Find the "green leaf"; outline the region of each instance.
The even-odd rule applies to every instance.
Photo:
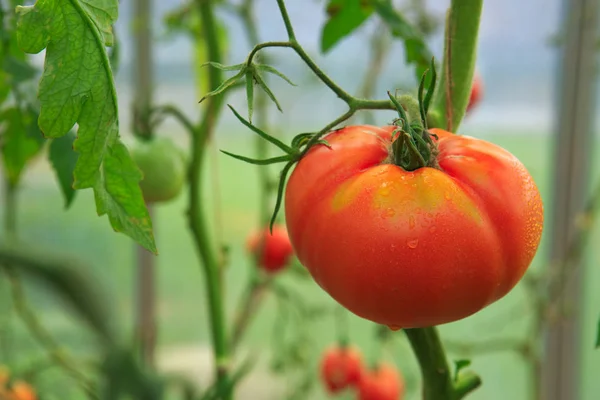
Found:
[[[373,8],[368,1],[360,0],[330,0],[327,7],[331,11],[330,16],[322,31],[321,40],[321,51],[326,52],[333,48],[340,40],[349,35],[366,21],[373,12]]]
[[[267,85],[266,83],[258,71],[257,70],[254,74],[254,78],[256,82],[263,90],[271,100],[276,106],[279,111],[282,112],[282,109],[280,104],[273,93]]]
[[[9,265],[11,269],[25,277],[32,278],[42,283],[65,301],[84,320],[91,326],[96,333],[110,344],[115,340],[111,316],[106,307],[108,300],[98,288],[97,282],[90,278],[88,268],[80,265],[76,260],[36,251],[36,246],[28,245],[10,246],[0,245],[0,266]]]
[[[19,183],[22,173],[28,162],[36,156],[42,148],[44,141],[43,137],[36,124],[37,114],[31,109],[23,110],[15,107],[4,110],[0,116],[0,133],[2,137],[2,144],[1,151],[3,164],[9,181],[13,186]]]
[[[415,75],[418,82],[424,72],[429,66],[430,61],[432,58],[432,53],[428,47],[421,33],[401,14],[395,9],[391,0],[374,0],[373,3],[375,10],[391,31],[394,36],[403,39],[406,59],[406,62],[416,66]]]
[[[223,153],[233,158],[255,165],[268,165],[276,163],[287,162],[291,161],[292,157],[288,155],[276,157],[271,158],[262,160],[258,159],[254,159],[243,156],[228,152],[224,150],[219,150]]]
[[[63,136],[77,123],[78,130],[74,148],[79,154],[74,173],[74,189],[93,188],[98,215],[107,214],[114,229],[125,233],[150,251],[157,253],[152,228],[152,224],[139,187],[141,174],[119,138],[118,107],[113,77],[105,47],[112,39],[110,28],[117,18],[118,0],[38,0],[34,6],[16,8],[19,15],[17,35],[21,48],[28,53],[38,53],[47,47],[44,70],[39,89],[41,108],[38,124],[46,137],[55,138]]]
[[[113,44],[110,50],[109,55],[109,59],[111,67],[113,74],[117,74],[120,66],[121,58],[121,47],[119,38],[116,34],[115,30],[113,25]]]
[[[73,144],[76,138],[75,133],[72,131],[59,138],[51,140],[49,151],[49,159],[54,170],[59,183],[60,188],[65,200],[65,209],[71,205],[76,193],[73,187],[73,174],[78,157],[77,153],[73,149]]]
[[[244,125],[263,138],[276,146],[288,154],[293,155],[297,154],[296,150],[290,147],[278,139],[266,133],[246,120],[230,105],[228,106],[238,120]]]
[[[37,69],[24,60],[19,59],[10,55],[8,55],[3,62],[3,71],[11,75],[13,82],[18,83],[26,81],[33,78],[38,73]]]
[[[212,97],[220,94],[236,84],[242,77],[245,73],[245,69],[241,69],[238,73],[231,77],[226,80],[214,90],[205,95],[201,98],[199,102],[203,102],[207,98]]]
[[[467,367],[471,365],[471,361],[467,359],[461,359],[459,360],[455,360],[454,362],[455,366],[454,381],[457,381],[460,371]]]
[[[278,76],[284,80],[289,84],[293,86],[298,86],[293,82],[285,75],[273,67],[269,65],[263,64],[254,64],[255,67],[260,71],[264,71],[275,75]]]
[[[93,22],[99,30],[106,46],[112,46],[114,42],[113,30],[112,29],[113,23],[118,19],[118,1],[110,0],[71,0],[72,3],[78,2],[83,10],[91,17]]]
[[[600,348],[600,317],[598,321],[598,322],[596,338],[595,348],[597,349]]]
[[[165,386],[165,382],[158,375],[142,365],[139,359],[131,349],[115,348],[107,354],[102,367],[104,374],[104,379],[100,399],[105,400],[128,399],[160,400],[164,398]]]

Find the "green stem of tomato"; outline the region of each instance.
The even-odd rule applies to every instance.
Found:
[[[444,349],[436,328],[434,327],[422,328],[406,329],[405,332],[418,361],[420,366],[423,380],[423,400],[459,400],[481,385],[481,378],[470,372],[465,373],[460,379],[453,383],[450,369],[448,365]]]
[[[223,97],[217,96],[206,99],[204,112],[201,121],[192,136],[192,150],[188,173],[189,187],[189,208],[188,212],[189,224],[196,249],[201,260],[205,275],[206,289],[209,311],[212,345],[215,361],[215,373],[217,381],[217,387],[222,399],[230,399],[232,395],[228,386],[229,364],[229,346],[225,323],[223,287],[221,283],[218,258],[215,246],[212,242],[205,210],[200,206],[204,204],[203,197],[203,187],[201,177],[209,138],[213,131],[223,104]],[[204,37],[207,42],[208,59],[217,62],[221,62],[221,52],[214,17],[213,2],[209,0],[196,0],[197,8],[200,15]],[[218,69],[214,68],[209,70],[209,78],[210,90],[216,89],[222,80],[222,72]]]
[[[405,331],[420,366],[423,380],[423,400],[453,400],[453,389],[450,370],[448,365],[443,347],[435,327],[426,328],[406,329]]]
[[[440,84],[433,108],[435,117],[432,122],[436,126],[452,132],[456,132],[465,113],[469,101],[475,67],[480,17],[484,0],[452,0],[451,5],[446,18],[444,54]]]

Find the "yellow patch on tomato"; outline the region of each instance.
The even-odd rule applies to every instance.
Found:
[[[340,185],[337,189],[332,199],[331,204],[332,211],[338,212],[349,206],[358,196],[361,192],[362,188],[361,184],[357,184],[356,179],[351,178]]]

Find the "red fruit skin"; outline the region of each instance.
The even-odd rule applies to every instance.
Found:
[[[472,85],[471,92],[468,105],[466,111],[468,112],[479,104],[483,96],[483,84],[482,79],[480,75],[476,74]]]
[[[288,264],[293,253],[293,249],[290,241],[286,227],[282,225],[274,225],[272,234],[267,227],[261,232],[255,231],[249,236],[246,245],[247,251],[252,254],[258,257],[258,265],[265,271],[269,273],[276,273],[282,270]]]
[[[385,363],[381,363],[375,371],[365,371],[358,385],[358,400],[401,400],[404,396],[405,388],[404,383],[398,371],[392,365]]]
[[[288,182],[286,192],[286,219],[291,241],[298,258],[319,285],[338,302],[360,317],[395,328],[412,328],[434,326],[468,317],[507,294],[523,276],[537,251],[543,227],[543,207],[538,189],[530,175],[516,157],[492,143],[435,129],[430,130],[439,136],[437,161],[441,169],[425,167],[410,172],[389,163],[392,127],[350,126],[333,132],[325,137],[331,147],[315,146],[299,161]]]
[[[360,352],[354,347],[340,347],[336,346],[328,348],[323,356],[320,367],[322,380],[328,392],[334,394],[339,392],[347,388],[356,386],[361,379],[363,367],[362,358]]]

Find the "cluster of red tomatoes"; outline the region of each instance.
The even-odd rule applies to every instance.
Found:
[[[257,265],[267,273],[272,274],[282,271],[288,264],[293,254],[293,250],[285,225],[275,224],[271,232],[268,227],[260,231],[255,231],[250,234],[246,243],[246,250],[257,258]]]
[[[37,400],[38,396],[32,386],[25,382],[17,380],[11,383],[10,380],[10,375],[7,368],[0,366],[0,399],[5,400]]]
[[[398,370],[390,363],[381,362],[374,368],[368,368],[364,365],[361,354],[357,348],[352,346],[332,346],[324,353],[321,363],[321,378],[325,387],[330,394],[334,395],[349,389],[356,391],[359,400],[400,400],[404,395],[404,383]]]

